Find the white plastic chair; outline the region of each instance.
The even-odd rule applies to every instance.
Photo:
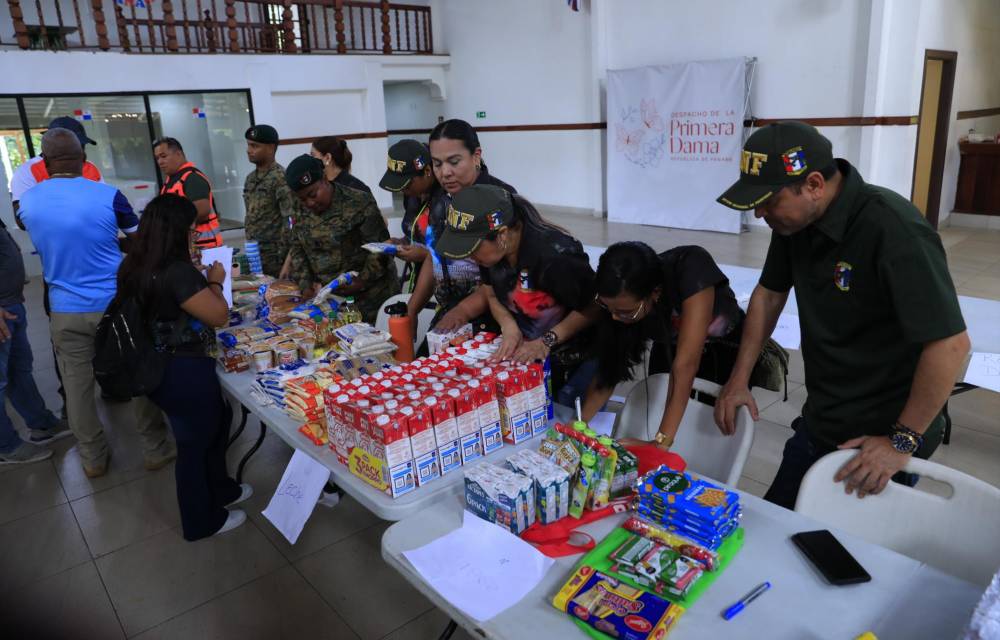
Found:
[[[834,483],[834,475],[857,451],[838,451],[827,455],[815,463],[803,477],[795,507],[796,511],[874,543],[891,549],[932,566],[944,572],[983,586],[988,585],[1000,562],[1000,489],[964,473],[937,463],[914,458],[909,461],[904,470],[951,485],[952,496],[944,497],[892,482],[879,494],[860,498],[845,493],[843,483]]]
[[[377,316],[375,326],[377,329],[388,332],[389,317],[384,309],[390,305],[401,301],[405,303],[409,301],[411,294],[407,293],[393,295],[382,304]],[[417,332],[415,339],[415,348],[419,346],[423,340],[429,328],[435,312],[431,309],[422,309],[418,315]]]
[[[714,408],[696,399],[691,399],[688,404],[671,450],[683,457],[692,471],[735,487],[740,478],[752,444],[754,425],[748,409],[742,407],[737,415],[736,433],[731,436],[722,435],[714,421]],[[650,441],[657,432],[665,408],[670,374],[660,373],[639,381],[629,393],[625,405],[616,422],[614,433],[616,438],[636,438]],[[717,396],[721,386],[708,381],[696,379],[692,388],[706,395]]]

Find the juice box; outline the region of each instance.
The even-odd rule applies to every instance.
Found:
[[[538,519],[543,524],[549,524],[568,515],[570,502],[570,476],[566,471],[537,452],[529,450],[520,450],[510,455],[505,462],[511,470],[531,478],[534,483],[535,508]]]
[[[490,464],[484,461],[466,468],[465,475],[465,497],[467,510],[510,531],[519,536],[534,520],[534,507],[533,484],[530,478]]]

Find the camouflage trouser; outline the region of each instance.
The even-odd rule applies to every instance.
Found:
[[[372,284],[364,291],[354,297],[365,322],[374,325],[379,311],[384,305],[385,301],[392,296],[400,292],[400,285],[394,270],[390,271],[387,270],[382,278],[377,282]]]
[[[263,273],[274,278],[278,277],[288,252],[280,243],[260,242],[260,249]]]

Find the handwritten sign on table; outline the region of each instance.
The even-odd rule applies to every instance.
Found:
[[[478,621],[489,620],[518,602],[534,588],[553,564],[552,560],[513,534],[464,510],[462,526],[426,545],[403,554],[425,581],[453,605]]]
[[[964,378],[964,382],[983,388],[989,389],[1000,393],[1000,354],[995,353],[973,352]]]
[[[295,544],[314,508],[321,492],[330,475],[330,470],[302,452],[296,449],[287,467],[270,502],[262,514],[288,539],[291,544]]]

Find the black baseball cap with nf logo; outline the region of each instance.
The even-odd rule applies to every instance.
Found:
[[[504,189],[496,185],[480,184],[464,188],[455,195],[447,211],[445,229],[434,247],[437,252],[451,259],[463,259],[474,253],[486,236],[511,225],[514,220],[514,205],[510,194]]]
[[[750,136],[744,145],[740,160],[740,178],[716,200],[721,204],[736,210],[744,211],[759,207],[783,187],[801,180],[810,172],[824,170],[834,162],[831,142],[810,125],[796,121],[783,121],[764,126]]]
[[[406,188],[413,178],[422,174],[426,167],[430,165],[430,152],[426,145],[414,139],[405,139],[394,144],[388,149],[387,169],[379,183],[380,187],[388,191],[399,192]]]

